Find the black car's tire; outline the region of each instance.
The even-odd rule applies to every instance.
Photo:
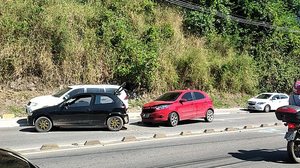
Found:
[[[178,125],[179,121],[179,117],[177,113],[175,112],[173,112],[169,114],[168,123],[170,126],[174,127]]]
[[[268,113],[269,111],[270,113],[271,109],[270,105],[266,105],[264,108],[264,112]]]
[[[287,146],[287,150],[289,158],[292,162],[296,163],[300,163],[300,148],[299,143],[300,145],[300,141],[288,141]]]
[[[214,118],[214,114],[213,110],[209,109],[210,110],[207,110],[205,118],[204,118],[206,122],[212,122]]]
[[[48,117],[42,116],[38,118],[35,121],[35,129],[39,132],[47,132],[51,130],[53,126],[52,122]]]
[[[107,121],[107,126],[110,131],[118,131],[122,129],[123,125],[123,119],[119,116],[112,116],[108,118]]]

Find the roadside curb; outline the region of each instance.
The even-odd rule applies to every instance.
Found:
[[[33,153],[37,153],[49,151],[67,150],[74,149],[83,149],[93,147],[101,147],[105,146],[122,144],[129,143],[139,142],[153,140],[161,140],[171,138],[177,138],[197,136],[202,136],[218,134],[223,133],[227,133],[242,132],[249,131],[257,129],[263,129],[269,127],[276,127],[281,126],[284,124],[272,123],[267,123],[269,124],[250,125],[239,127],[229,127],[222,129],[207,129],[195,132],[193,131],[188,130],[182,131],[177,134],[168,134],[160,132],[155,133],[148,137],[137,137],[133,135],[127,136],[120,139],[117,138],[113,140],[104,141],[96,140],[88,140],[83,143],[74,143],[65,145],[59,144],[44,144],[40,147],[38,148],[34,148],[23,150],[20,149],[15,151],[22,153],[23,154]],[[262,128],[261,125],[265,125]]]

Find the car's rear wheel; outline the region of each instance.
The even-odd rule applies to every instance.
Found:
[[[118,131],[122,129],[123,125],[123,119],[119,116],[112,116],[108,118],[107,121],[107,126],[110,131]]]
[[[207,122],[212,122],[214,118],[214,114],[213,110],[209,109],[208,111],[207,109],[205,120]]]
[[[264,110],[266,113],[270,112],[271,108],[270,105],[266,105],[264,109]]]
[[[173,112],[169,114],[169,117],[168,122],[170,126],[174,127],[178,125],[179,121],[179,117],[177,113],[175,112]]]
[[[37,118],[35,122],[35,129],[39,132],[47,132],[51,130],[53,126],[52,122],[48,117],[42,116],[38,118]]]

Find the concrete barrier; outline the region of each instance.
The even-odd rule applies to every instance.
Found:
[[[236,131],[237,129],[238,128],[229,127],[224,129],[226,130],[224,131]]]
[[[56,144],[46,144],[42,145],[43,146],[39,149],[42,150],[52,150],[59,149],[59,146]]]
[[[124,142],[136,141],[138,139],[134,136],[126,136],[124,137],[123,137],[121,141]]]
[[[252,129],[254,127],[251,125],[247,125],[242,128],[244,129]]]
[[[180,133],[181,136],[190,135],[193,133],[190,131],[184,131]]]
[[[85,141],[84,146],[98,145],[99,145],[102,143],[98,140],[87,140],[89,141]]]
[[[154,134],[153,138],[165,138],[166,136],[166,134],[162,133],[156,133],[158,134]]]
[[[261,124],[260,127],[268,127],[270,125],[266,124]]]
[[[205,128],[204,133],[212,133],[216,131],[213,129],[206,129]]]

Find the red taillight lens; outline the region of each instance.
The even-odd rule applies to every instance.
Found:
[[[129,99],[129,96],[127,94],[126,97],[123,99],[125,100]]]
[[[296,128],[296,124],[294,123],[288,123],[288,129],[295,129]]]

